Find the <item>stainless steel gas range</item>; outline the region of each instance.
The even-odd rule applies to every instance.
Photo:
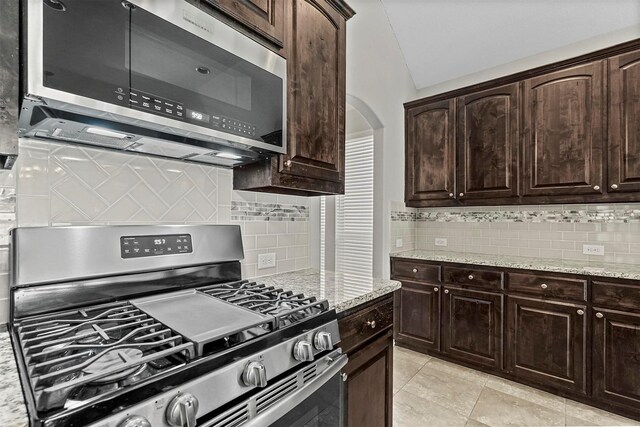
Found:
[[[326,301],[240,279],[240,260],[244,255],[238,226],[184,226],[131,226],[16,228],[12,231],[11,258],[11,332],[32,426],[152,427],[235,426],[334,426],[342,424],[342,380],[340,371],[348,359],[337,346],[340,340],[335,311],[330,310]]]

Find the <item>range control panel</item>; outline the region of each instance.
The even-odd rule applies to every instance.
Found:
[[[163,235],[141,236],[123,236],[120,238],[121,250],[121,258],[133,258],[155,256],[176,254],[193,252],[192,239],[190,234],[182,234],[178,235]]]

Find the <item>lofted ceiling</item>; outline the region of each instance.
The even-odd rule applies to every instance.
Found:
[[[518,60],[552,51],[626,29],[640,29],[640,0],[381,0],[384,6],[417,89],[421,89],[510,63]]]

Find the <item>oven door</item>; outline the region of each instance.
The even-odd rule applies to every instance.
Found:
[[[257,394],[201,425],[205,427],[230,426],[257,427],[330,427],[343,426],[344,399],[343,394],[344,384],[340,370],[347,364],[347,358],[339,349],[310,365],[307,365],[266,388]]]

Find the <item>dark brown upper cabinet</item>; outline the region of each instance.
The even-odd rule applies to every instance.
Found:
[[[248,28],[252,31],[264,38],[279,48],[283,48],[284,34],[284,8],[285,2],[278,0],[200,0],[209,4]]]
[[[604,130],[603,126],[604,106],[603,78],[605,61],[598,61],[592,63],[552,73],[526,80],[524,84],[524,100],[525,108],[524,121],[525,133],[523,148],[523,196],[535,196],[597,195],[603,193],[603,148]]]
[[[610,192],[640,192],[640,50],[609,58],[609,146],[608,183]]]
[[[345,109],[346,99],[345,85],[346,63],[346,20],[355,13],[343,2],[336,0],[295,0],[284,3],[286,20],[285,55],[287,59],[287,154],[275,156],[271,160],[238,168],[234,172],[234,189],[305,195],[344,194]]]
[[[518,195],[518,179],[517,172],[519,133],[519,84],[512,84],[472,94],[458,98],[457,106],[458,169],[458,196],[461,200],[495,198],[506,198]]]
[[[408,206],[412,206],[412,202],[429,201],[438,201],[438,205],[456,204],[455,183],[455,100],[446,100],[424,105],[407,111],[405,124],[406,140],[405,154],[406,158],[405,185],[405,198]]]
[[[586,352],[586,305],[546,301],[541,299],[513,297],[509,295],[507,318],[507,370],[517,377],[538,383],[572,391],[582,394],[586,394],[586,373],[587,369]]]
[[[421,99],[405,103],[405,124],[406,154],[405,204],[414,207],[515,204],[640,202],[640,39],[632,41],[574,58]],[[446,146],[442,136],[454,121],[456,144]],[[456,115],[441,112],[456,104]],[[451,160],[445,153],[456,151],[457,160]]]

